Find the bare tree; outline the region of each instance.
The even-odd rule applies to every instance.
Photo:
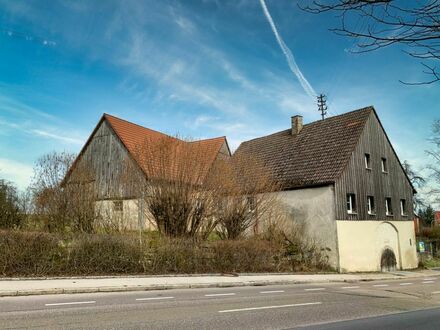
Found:
[[[51,231],[62,231],[69,230],[74,231],[89,232],[93,231],[93,223],[96,216],[94,208],[95,198],[93,174],[85,164],[76,164],[76,167],[69,177],[67,182],[64,182],[67,173],[72,166],[75,159],[76,158],[74,154],[64,152],[60,153],[52,152],[41,157],[37,162],[34,168],[34,176],[31,185],[34,197],[35,212],[42,221],[46,230]]]
[[[0,179],[0,228],[4,228],[8,229],[20,227],[23,221],[23,215],[20,208],[19,201],[19,195],[16,188],[13,184],[2,179]]]
[[[440,185],[440,120],[435,120],[433,124],[432,131],[433,134],[430,140],[433,144],[433,148],[427,152],[433,161],[428,167],[432,174],[431,179],[432,177],[433,184],[437,184],[437,187]],[[438,188],[435,187],[431,189],[430,194],[438,202],[440,202],[440,189]]]
[[[426,181],[422,176],[417,173],[409,163],[409,162],[405,160],[402,165],[404,170],[413,186],[419,188],[425,187]],[[414,208],[414,212],[416,213],[420,210],[425,206],[425,204],[422,198],[417,194],[418,195],[415,195],[413,200]]]
[[[278,190],[278,185],[273,179],[270,173],[254,156],[241,154],[234,156],[231,160],[218,164],[214,178],[220,181],[216,185],[221,187],[221,197],[217,203],[216,217],[218,220],[218,232],[221,238],[226,239],[236,239],[241,238],[249,232],[249,229],[253,229],[255,233],[259,232],[261,226],[265,225],[262,221],[274,223],[278,219],[279,211],[277,196],[274,192]]]
[[[415,1],[407,0],[331,0],[327,1],[315,0],[306,2],[299,7],[308,12],[313,13],[336,12],[340,20],[340,26],[330,30],[337,34],[354,38],[358,40],[357,49],[352,51],[359,53],[368,52],[394,45],[401,45],[405,47],[403,51],[410,56],[420,60],[425,73],[429,75],[429,79],[422,82],[402,82],[410,85],[428,84],[440,81],[440,72],[436,65],[440,59],[440,0],[432,0]]]
[[[186,141],[173,137],[163,137],[159,139],[146,139],[142,145],[138,147],[135,154],[136,162],[128,160],[126,185],[132,186],[124,189],[134,192],[139,197],[140,207],[144,208],[148,217],[160,232],[170,237],[206,237],[216,227],[216,221],[213,215],[213,206],[216,200],[216,193],[219,188],[209,183],[206,179],[211,168],[212,162],[210,146],[204,144],[200,141]],[[133,165],[140,164],[140,169]]]

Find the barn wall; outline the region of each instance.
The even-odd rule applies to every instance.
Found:
[[[84,167],[90,169],[93,175],[97,200],[110,199],[120,199],[133,197],[133,191],[128,184],[123,184],[125,179],[124,174],[124,169],[126,168],[127,162],[131,160],[126,149],[111,127],[106,120],[103,120],[93,135],[78,159],[77,163],[73,169],[71,177],[74,177],[76,171],[80,170]]]
[[[372,113],[367,122],[358,144],[353,153],[347,167],[335,184],[336,212],[336,219],[341,220],[365,220],[412,221],[413,209],[413,191],[411,185],[407,179],[398,159],[393,150],[376,116]],[[347,198],[347,193],[354,193],[356,196],[356,203],[357,205],[356,214],[348,214],[346,202]],[[367,196],[374,196],[376,212],[373,216],[367,213]],[[392,199],[393,216],[386,215],[385,208],[385,200],[388,196]],[[400,210],[400,199],[406,199],[407,215],[402,217]],[[381,167],[381,158],[387,158],[388,173],[383,173]],[[371,170],[365,168],[365,153],[370,154],[371,160]]]

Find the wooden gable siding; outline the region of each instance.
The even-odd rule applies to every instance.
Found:
[[[354,151],[347,166],[339,178],[335,183],[335,209],[336,219],[341,220],[412,220],[413,208],[413,188],[408,180],[394,151],[374,111],[368,119],[360,138],[359,142]],[[356,197],[356,214],[348,214],[347,209],[347,193],[353,193]],[[375,215],[369,215],[367,211],[367,196],[374,196]],[[386,216],[385,200],[388,197],[392,199],[393,216]],[[408,216],[402,216],[400,209],[400,200],[405,198],[407,212]],[[381,159],[385,157],[387,161],[388,173],[382,173]],[[366,169],[365,162],[365,153],[370,154],[371,170]]]
[[[125,163],[129,158],[128,152],[107,121],[103,119],[83,151],[80,157],[78,166],[84,165],[92,169],[94,176],[95,184],[97,195],[97,199],[120,199],[132,197],[130,191],[127,191],[121,183],[121,176],[124,170]]]
[[[226,140],[222,145],[216,158],[216,160],[223,160],[227,159],[231,157],[231,154],[228,146]]]

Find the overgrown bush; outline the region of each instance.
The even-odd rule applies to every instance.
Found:
[[[68,266],[67,273],[82,275],[103,274],[132,274],[143,273],[144,269],[142,263],[143,256],[141,248],[138,241],[129,236],[97,234],[93,235],[87,234],[76,237],[69,246]]]
[[[40,276],[60,274],[64,271],[64,265],[67,259],[67,255],[62,247],[62,242],[59,236],[51,234],[38,232],[2,231],[0,231],[0,274],[4,276],[12,276],[16,275],[23,276]]]
[[[284,272],[326,269],[326,264],[317,249],[310,247],[304,251],[300,251],[301,246],[292,247],[288,240],[269,240],[262,237],[255,237],[242,240],[219,240],[211,242],[203,242],[186,239],[172,239],[164,237],[140,241],[135,235],[109,234],[85,234],[68,237],[57,234],[14,231],[0,231],[0,276],[96,275],[143,274],[228,273],[253,272]]]
[[[216,272],[232,273],[239,272],[265,272],[290,271],[289,265],[281,257],[283,253],[276,244],[268,241],[257,239],[246,239],[248,240],[228,241],[216,241],[212,246],[212,251],[213,267]]]
[[[440,226],[435,226],[433,227],[423,227],[420,232],[420,237],[431,239],[440,239]]]

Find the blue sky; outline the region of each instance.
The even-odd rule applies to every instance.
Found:
[[[305,123],[319,119],[314,99],[308,95],[296,76],[292,73],[258,0],[205,1],[140,1],[136,0],[114,1],[48,1],[0,0],[0,177],[14,181],[21,189],[29,183],[34,162],[41,155],[53,150],[78,152],[104,111],[163,132],[201,138],[226,135],[233,149],[242,141],[286,128],[290,125],[290,115],[303,114]],[[419,63],[405,56],[398,47],[358,56],[348,51],[355,46],[355,41],[337,36],[327,30],[338,22],[332,15],[317,16],[305,13],[298,9],[294,0],[266,0],[267,6],[280,35],[293,54],[300,70],[314,91],[328,95],[330,116],[370,105],[374,105],[401,159],[420,167],[427,161],[425,150],[431,147],[428,142],[430,125],[434,119],[440,117],[440,85],[406,86],[399,83],[399,79],[413,81],[424,79]]]

